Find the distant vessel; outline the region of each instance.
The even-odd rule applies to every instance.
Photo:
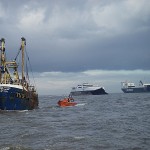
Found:
[[[139,86],[134,86],[136,85],[132,82],[126,82],[128,81],[120,83],[122,84],[122,88],[121,88],[124,93],[139,93],[150,92],[150,84],[143,84],[143,82],[141,81],[139,82]]]
[[[3,110],[30,110],[38,107],[38,95],[34,86],[30,84],[28,69],[27,70],[25,75],[25,62],[24,64],[25,58],[25,54],[27,55],[26,49],[25,50],[26,42],[25,38],[20,38],[22,39],[21,44],[21,46],[18,53],[16,57],[13,61],[8,61],[6,60],[5,45],[5,40],[3,37],[0,41],[1,44],[0,49],[1,53],[0,68],[0,109]],[[21,59],[22,57],[21,69],[22,73],[21,74],[21,78],[19,77],[18,66],[19,66],[16,61],[16,60],[19,55],[21,51]],[[29,61],[29,57],[27,56],[27,60]],[[26,64],[26,69],[27,67],[27,65]]]
[[[84,84],[79,85],[76,87],[72,87],[72,89],[70,93],[70,95],[78,96],[79,95],[97,95],[108,94],[107,92],[106,94],[104,87],[99,87],[101,86],[86,83],[82,83]]]

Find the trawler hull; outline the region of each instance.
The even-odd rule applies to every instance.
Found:
[[[22,89],[13,87],[5,86],[0,86],[0,109],[3,110],[30,110],[34,109],[38,107],[38,98],[36,94],[31,91],[25,91]]]

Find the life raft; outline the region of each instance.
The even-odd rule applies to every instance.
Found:
[[[73,98],[65,98],[63,99],[62,99],[58,101],[58,105],[62,107],[70,106],[74,106],[77,105],[76,101],[75,103]]]

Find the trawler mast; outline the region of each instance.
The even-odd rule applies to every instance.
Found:
[[[24,75],[24,52],[26,41],[24,37],[20,38],[22,39],[21,45],[22,55],[22,85],[24,89],[25,76]]]
[[[1,40],[1,66],[0,79],[1,84],[3,82],[3,78],[5,82],[3,83],[5,83],[6,81],[5,77],[6,79],[5,70],[5,40],[3,37]]]

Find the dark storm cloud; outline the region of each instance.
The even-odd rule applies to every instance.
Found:
[[[136,69],[144,69],[149,70],[150,68],[149,62],[150,58],[150,44],[149,40],[150,34],[150,2],[147,0],[106,0],[84,0],[80,1],[72,0],[42,0],[44,1],[36,0],[22,0],[24,1],[16,0],[12,1],[8,0],[0,0],[0,35],[6,39],[6,49],[11,50],[9,56],[10,57],[14,57],[20,45],[20,39],[23,35],[27,40],[27,47],[34,70],[38,72],[53,71],[75,72],[93,69],[116,70],[125,69],[129,70]]]

